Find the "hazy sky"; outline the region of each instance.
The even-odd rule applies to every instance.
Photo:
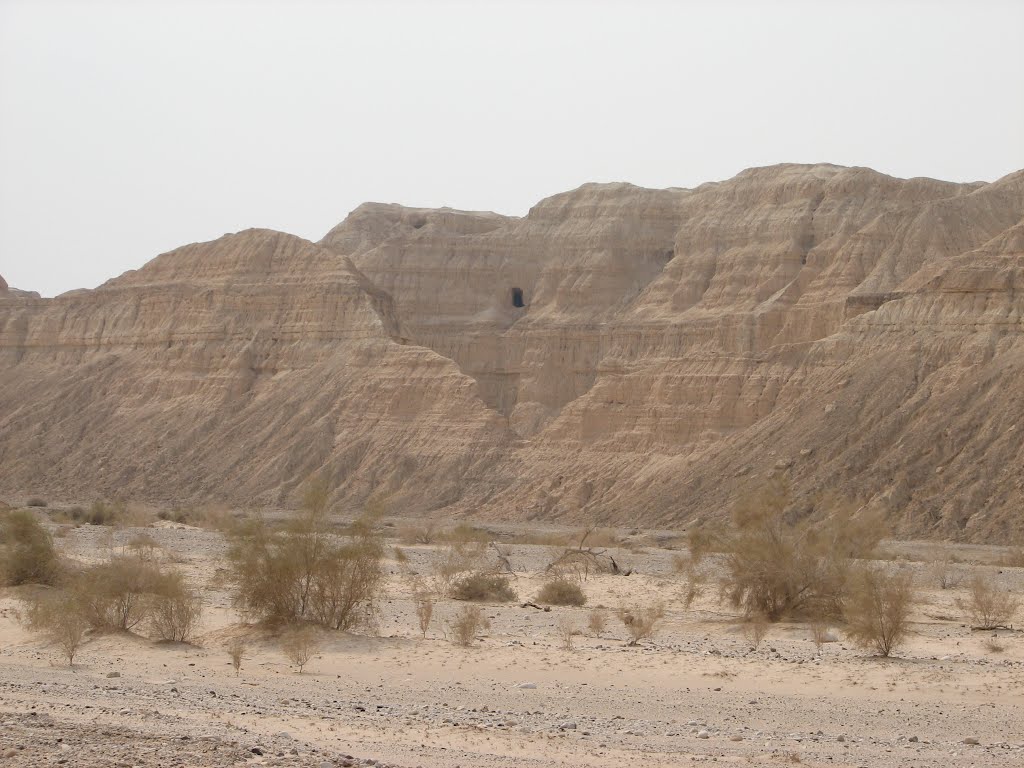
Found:
[[[591,181],[625,180],[647,186],[691,186],[761,164],[822,161],[867,166],[898,176],[924,175],[953,180],[993,180],[1024,165],[1024,3],[1020,2],[683,2],[290,2],[73,2],[0,0],[0,272],[13,285],[50,295],[76,287],[92,287],[173,247],[256,225],[284,230],[315,240],[364,200],[524,213],[540,198]]]

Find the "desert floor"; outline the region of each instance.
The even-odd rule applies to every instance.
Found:
[[[1000,630],[994,651],[992,632],[972,632],[953,602],[957,591],[939,589],[929,563],[896,560],[892,567],[913,568],[919,590],[912,637],[894,658],[880,660],[844,641],[841,629],[818,652],[806,624],[775,624],[755,651],[737,624],[738,617],[711,592],[684,610],[681,582],[672,569],[673,552],[653,546],[617,552],[619,562],[637,569],[630,577],[601,574],[585,582],[589,606],[543,611],[514,604],[484,606],[492,628],[469,649],[456,646],[442,635],[445,622],[462,604],[440,600],[428,638],[421,640],[408,590],[396,561],[387,562],[392,577],[376,635],[323,632],[321,650],[300,675],[290,666],[270,632],[240,623],[222,579],[225,541],[218,532],[166,525],[145,530],[161,544],[161,554],[204,588],[209,604],[195,645],[158,644],[137,635],[111,634],[90,637],[72,671],[45,642],[19,624],[17,592],[0,592],[0,766],[90,766],[355,765],[367,762],[396,766],[672,766],[699,763],[832,766],[1022,766],[1024,756],[1024,635]],[[613,610],[600,638],[585,629],[592,606],[648,605],[662,599],[669,611],[655,638],[632,648]],[[71,556],[91,560],[124,545],[138,529],[67,528],[57,542]],[[533,598],[552,553],[547,546],[506,544],[521,600]],[[249,653],[237,678],[224,647],[237,634],[248,638]],[[555,622],[575,615],[582,632],[571,651],[562,649]],[[426,573],[434,546],[403,547],[412,569]],[[989,569],[1018,591],[1024,586],[1024,569],[959,565]],[[994,550],[957,548],[963,560],[993,561]],[[909,557],[924,545],[889,545]]]

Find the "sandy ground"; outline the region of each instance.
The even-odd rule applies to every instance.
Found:
[[[736,617],[709,595],[685,611],[669,551],[620,552],[619,561],[638,569],[631,577],[600,575],[585,582],[589,607],[540,611],[516,604],[484,606],[492,628],[473,648],[457,647],[443,637],[442,626],[461,604],[439,601],[433,627],[423,640],[397,562],[376,636],[324,632],[322,649],[300,676],[288,663],[274,638],[259,628],[240,625],[217,573],[223,562],[224,540],[216,532],[186,529],[146,529],[162,546],[161,554],[205,589],[209,606],[196,645],[159,644],[135,635],[107,634],[88,639],[73,670],[63,665],[56,651],[17,622],[18,601],[12,590],[0,596],[0,766],[221,766],[234,765],[336,766],[372,763],[395,766],[672,766],[699,763],[832,766],[1021,766],[1024,757],[1024,637],[1013,631],[999,632],[1000,651],[987,648],[992,632],[971,632],[953,603],[955,591],[938,589],[926,563],[899,564],[915,571],[920,596],[911,638],[894,659],[877,659],[839,638],[817,650],[805,624],[776,624],[756,651],[737,628]],[[591,606],[645,605],[663,599],[669,612],[655,639],[632,648],[614,615],[600,638],[585,629]],[[57,540],[67,554],[84,559],[99,558],[137,533],[84,526]],[[543,546],[508,545],[521,598],[533,597],[551,550]],[[583,632],[572,651],[562,649],[554,625],[564,615],[576,616]],[[250,653],[236,678],[224,648],[229,637],[249,637]],[[426,572],[433,548],[405,547],[412,569]],[[1017,589],[1024,587],[1024,570],[986,566]]]

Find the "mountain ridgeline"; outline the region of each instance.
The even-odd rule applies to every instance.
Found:
[[[822,493],[836,493],[885,512],[897,533],[1003,542],[1024,529],[1024,170],[992,183],[956,184],[927,179],[896,179],[861,167],[784,165],[746,170],[732,179],[689,189],[648,190],[625,184],[591,184],[540,201],[522,219],[478,212],[363,204],[317,243],[271,230],[250,230],[171,251],[98,287],[47,299],[0,284],[0,495],[84,501],[117,496],[168,504],[211,502],[292,507],[304,478],[317,471],[329,479],[338,508],[356,510],[373,498],[392,512],[673,526],[727,514],[736,498],[778,476],[788,477],[796,507],[809,508]]]

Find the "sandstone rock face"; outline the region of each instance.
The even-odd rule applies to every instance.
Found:
[[[339,506],[356,509],[373,495],[396,512],[578,519],[670,525],[726,513],[735,497],[784,472],[805,510],[822,491],[834,491],[886,510],[899,532],[985,539],[1015,533],[1024,497],[1024,258],[1024,171],[986,185],[895,179],[863,168],[786,165],[755,169],[693,189],[647,190],[624,184],[590,184],[539,202],[523,219],[487,213],[364,204],[317,243],[258,229],[175,250],[98,288],[44,300],[0,300],[0,494],[44,493],[76,499],[116,493],[170,503],[215,498],[230,502],[289,505],[301,480],[315,470],[331,476]]]

